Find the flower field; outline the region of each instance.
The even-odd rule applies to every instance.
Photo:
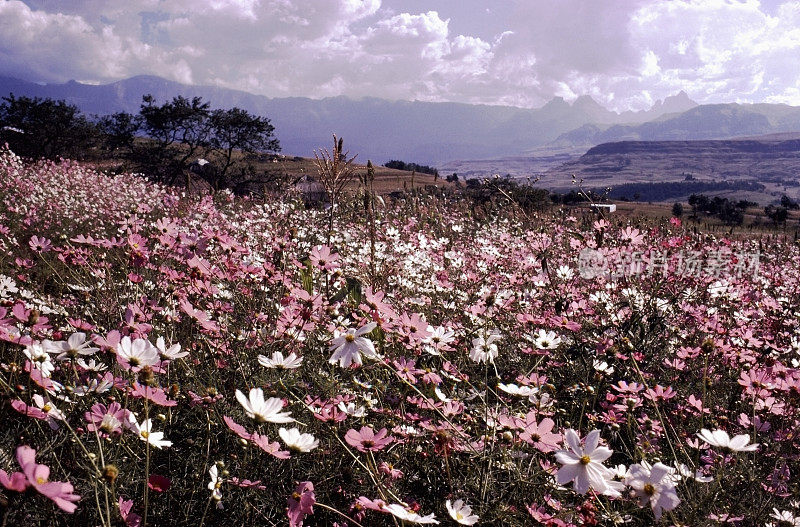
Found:
[[[191,197],[133,176],[106,176],[69,161],[28,165],[5,149],[0,154],[0,519],[1,525],[348,525],[800,525],[800,244],[773,236],[728,239],[689,228],[677,219],[605,220],[560,208],[528,215],[512,208],[479,216],[457,199],[417,195],[378,208],[372,251],[369,227],[356,199],[337,208],[331,232],[327,211],[307,210],[298,199],[254,200],[223,193]]]

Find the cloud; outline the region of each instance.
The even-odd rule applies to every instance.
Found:
[[[476,26],[486,9],[454,9],[451,1],[431,0],[432,9],[422,12],[402,12],[372,0],[133,0],[123,3],[94,0],[0,0],[0,74],[51,82],[72,79],[102,82],[148,73],[187,83],[220,85],[272,96],[321,96],[341,95],[539,106],[557,94],[570,99],[586,93],[617,109],[640,109],[682,89],[701,103],[734,100],[800,103],[800,69],[794,66],[800,53],[800,0],[765,6],[755,0],[563,0],[547,3],[512,0],[491,5],[492,26],[506,28],[492,37],[461,34],[452,30],[454,17],[462,28]],[[448,16],[433,8],[438,3]]]

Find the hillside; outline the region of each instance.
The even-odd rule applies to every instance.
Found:
[[[314,158],[294,156],[264,154],[266,155],[249,155],[246,162],[253,165],[256,175],[253,180],[239,191],[259,193],[263,190],[264,185],[280,179],[287,188],[302,178],[309,177],[315,180],[318,173]],[[454,187],[453,183],[447,181],[442,177],[436,178],[432,175],[388,168],[377,164],[373,166],[375,171],[374,189],[377,194],[386,195],[396,191],[410,190],[433,185],[439,187]],[[109,159],[101,161],[89,162],[88,165],[108,173],[122,173],[130,169],[123,159]],[[366,163],[354,163],[355,176],[345,188],[349,190],[357,189],[359,185],[359,177],[367,172]],[[199,178],[195,178],[193,184],[201,185]]]
[[[654,141],[672,141],[675,148],[685,148],[680,142],[691,141],[736,139],[753,139],[773,142],[796,139],[800,128],[800,108],[784,105],[764,105],[717,104],[698,106],[681,113],[666,114],[646,123],[606,125],[589,122],[560,135],[554,141],[527,150],[525,156],[511,156],[494,158],[489,165],[482,160],[443,163],[439,167],[444,174],[456,171],[472,177],[485,177],[496,173],[524,177],[545,172],[556,167],[566,160],[574,160],[597,145],[625,142]],[[723,159],[716,171],[727,171],[726,165],[736,161]],[[718,146],[713,149],[720,155],[725,151]]]
[[[795,199],[800,195],[800,139],[772,140],[763,138],[759,140],[648,141],[628,141],[605,143],[592,148],[579,158],[547,171],[539,181],[540,185],[553,189],[572,189],[572,175],[587,188],[612,188],[612,196],[632,198],[636,193],[642,201],[675,200],[695,192],[725,195],[733,194],[765,204],[777,200],[784,193]]]

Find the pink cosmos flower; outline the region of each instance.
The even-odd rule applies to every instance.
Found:
[[[145,398],[157,405],[168,407],[176,406],[177,402],[173,400],[169,400],[164,389],[158,387],[154,387],[143,385],[137,382],[134,382],[132,387],[129,391],[130,395],[136,398]]]
[[[305,516],[309,514],[313,514],[313,506],[316,502],[313,483],[309,481],[305,481],[300,483],[292,495],[287,499],[287,515],[289,519],[290,527],[302,527]]]
[[[549,418],[545,418],[538,424],[534,421],[526,426],[524,430],[519,436],[522,440],[532,444],[535,448],[544,453],[551,452],[557,449],[558,445],[562,439],[562,435],[551,432],[555,424],[553,420]]]
[[[34,235],[30,238],[29,245],[32,250],[38,253],[44,253],[49,252],[52,248],[52,243],[49,239],[42,237],[41,238]]]
[[[327,271],[335,270],[338,266],[339,255],[335,253],[331,253],[329,246],[320,245],[313,248],[309,256],[309,258],[314,266]]]
[[[170,488],[171,484],[171,480],[167,477],[156,474],[151,474],[148,480],[148,486],[150,489],[160,493],[166,491]]]
[[[352,428],[346,433],[345,438],[346,442],[361,452],[374,451],[380,451],[394,441],[394,437],[388,435],[388,430],[384,428],[375,433],[371,427],[363,426],[359,432]]]
[[[394,360],[392,363],[397,371],[398,375],[403,379],[407,380],[411,384],[416,384],[417,380],[416,376],[425,373],[424,371],[416,367],[416,361],[401,357],[397,360]]]
[[[123,430],[123,425],[129,422],[129,412],[116,402],[111,402],[108,407],[101,403],[97,403],[92,406],[91,411],[85,413],[84,418],[88,421],[87,430],[90,432],[97,432],[104,437],[108,435],[118,436],[122,434]]]
[[[22,492],[30,486],[38,492],[52,500],[57,506],[66,512],[71,513],[75,511],[77,506],[74,502],[80,501],[80,496],[73,494],[73,485],[68,482],[49,482],[50,467],[35,462],[36,451],[30,447],[23,445],[17,448],[16,454],[17,460],[22,469],[21,473],[14,473],[9,476],[5,471],[0,470],[0,483],[7,489]]]
[[[404,474],[401,470],[397,469],[391,464],[383,462],[378,466],[379,471],[393,480],[403,478]]]
[[[387,504],[384,500],[377,498],[379,499],[372,500],[361,495],[356,501],[354,505],[357,508],[373,510],[381,512],[385,512],[385,508]]]
[[[125,500],[121,496],[118,501],[120,514],[127,527],[140,527],[142,519],[139,515],[132,512],[133,502],[132,500]]]
[[[8,490],[19,492],[24,492],[28,485],[26,477],[22,472],[15,472],[10,475],[0,468],[0,483]]]

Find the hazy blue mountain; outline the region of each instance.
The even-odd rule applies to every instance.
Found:
[[[684,112],[666,114],[645,123],[607,126],[585,125],[560,135],[557,139],[549,144],[554,148],[565,148],[570,146],[581,149],[608,142],[627,141],[699,140],[708,139],[727,139],[745,136],[757,136],[773,133],[800,131],[800,108],[786,105],[762,104],[739,104],[732,103],[696,106]]]
[[[591,146],[604,142],[626,140],[705,139],[800,130],[800,108],[783,105],[696,105],[684,92],[657,102],[649,111],[617,113],[607,110],[590,97],[583,96],[570,103],[557,96],[539,109],[524,109],[515,107],[408,101],[391,101],[374,98],[353,99],[342,97],[320,99],[298,98],[269,98],[226,88],[184,85],[153,76],[140,76],[105,85],[89,85],[71,81],[63,84],[41,85],[0,76],[0,97],[9,93],[66,100],[79,106],[85,113],[102,115],[119,111],[137,112],[144,94],[152,94],[159,103],[178,95],[199,96],[219,108],[239,107],[271,119],[285,154],[311,156],[314,150],[329,145],[332,132],[344,137],[346,147],[362,161],[369,159],[381,163],[394,159],[427,164],[440,164],[448,160],[494,158],[523,155],[533,149],[551,145],[562,148]]]
[[[65,84],[41,85],[8,78],[0,78],[0,95],[13,94],[64,99],[79,106],[85,113],[102,115],[119,111],[137,112],[143,94],[151,94],[159,101],[166,101],[179,94],[189,97],[200,96],[216,107],[242,107],[251,112],[270,117],[286,154],[310,156],[316,148],[329,145],[332,132],[343,136],[349,149],[363,160],[370,157],[381,163],[393,158],[423,163],[434,163],[454,159],[495,157],[519,154],[532,146],[545,144],[564,132],[591,122],[618,123],[621,115],[605,109],[589,97],[581,97],[571,104],[560,98],[555,98],[540,109],[523,109],[514,107],[382,100],[374,98],[353,99],[338,97],[317,100],[305,98],[269,98],[235,90],[205,86],[188,86],[152,76],[140,76],[105,85],[87,85],[71,81]],[[636,116],[631,113],[626,119],[635,120]]]
[[[400,101],[390,101],[374,98],[352,99],[340,96],[318,100],[304,98],[269,98],[240,91],[213,87],[183,85],[152,76],[140,76],[105,85],[86,85],[71,81],[65,84],[41,85],[0,77],[0,95],[13,94],[64,99],[79,106],[85,113],[102,115],[119,111],[137,112],[143,94],[151,94],[160,102],[180,94],[188,97],[201,96],[215,107],[227,108],[236,106],[271,119],[286,154],[310,156],[314,149],[330,144],[332,132],[344,137],[346,146],[361,159],[371,158],[383,163],[393,158],[425,163],[461,158],[513,155],[532,145],[545,143],[554,139],[561,133],[597,117],[599,105],[588,115],[583,107],[593,107],[590,101],[582,100],[576,105],[557,99],[537,110],[498,106]]]

